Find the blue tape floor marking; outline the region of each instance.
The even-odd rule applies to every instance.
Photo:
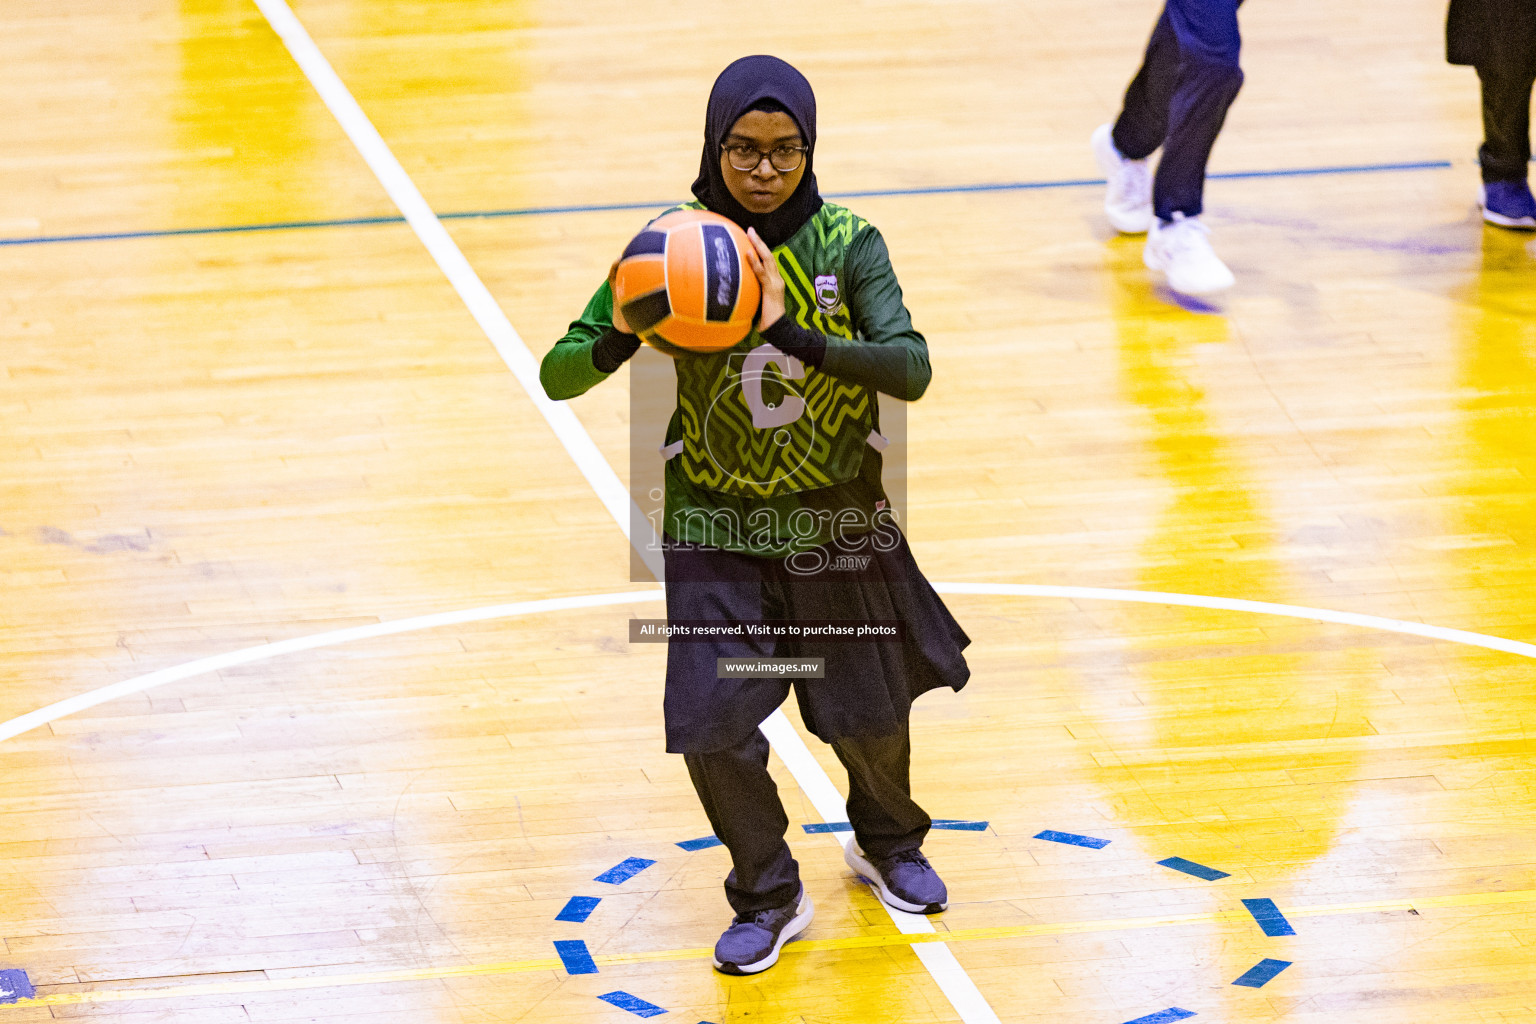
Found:
[[[675,845],[687,851],[691,852],[722,845],[722,842],[715,834],[695,839],[677,842]]]
[[[555,919],[561,921],[580,923],[585,922],[601,901],[599,897],[573,896],[568,901]]]
[[[0,971],[0,1004],[14,1003],[21,999],[32,999],[35,995],[35,991],[25,971],[18,969],[5,969]]]
[[[1128,1024],[1165,1024],[1186,1019],[1197,1015],[1196,1012],[1176,1007],[1172,1007],[1125,1023]]]
[[[1230,873],[1222,871],[1193,862],[1181,857],[1171,857],[1156,863],[1162,866],[1209,881],[1230,877]]]
[[[406,223],[401,216],[365,217],[174,229],[10,238],[0,238],[0,247],[75,242],[103,241]],[[1026,182],[942,186],[829,193],[828,198],[847,199],[1040,190],[1104,185],[1103,179],[1064,179]],[[1407,171],[1451,168],[1452,164],[1444,160],[1362,165],[1348,165],[1207,174],[1207,178],[1231,180]],[[636,210],[663,210],[678,204],[669,201],[551,206],[440,213],[439,220],[497,219],[513,217]]]
[[[555,940],[554,945],[567,973],[571,975],[593,974],[600,973],[583,939],[577,940]]]
[[[642,858],[631,857],[598,876],[593,880],[610,884],[618,885],[656,863],[655,861]]]
[[[1267,983],[1292,964],[1292,962],[1269,958],[1265,958],[1234,981],[1233,985],[1256,988],[1262,987]]]
[[[933,819],[931,828],[943,830],[984,831],[990,826],[988,821],[967,821],[951,819]],[[807,834],[820,834],[852,831],[851,822],[834,822],[806,823],[801,826]]]
[[[1109,840],[1050,830],[1046,830],[1036,834],[1033,838],[1059,843],[1097,849],[1101,849],[1110,844]]]
[[[597,998],[642,1017],[651,1017],[666,1013],[665,1009],[621,990],[605,993]]]
[[[1272,899],[1242,899],[1244,905],[1260,926],[1266,936],[1274,937],[1296,935],[1295,931],[1282,914]]]
[[[86,234],[0,239],[0,246],[8,246],[70,242],[105,241],[257,232],[405,223],[403,216],[388,216],[283,222],[207,227]]]

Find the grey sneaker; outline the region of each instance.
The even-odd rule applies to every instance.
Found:
[[[1536,200],[1525,180],[1489,182],[1483,185],[1480,195],[1480,205],[1485,221],[1499,226],[1523,230],[1536,230]]]
[[[716,943],[713,960],[714,967],[720,972],[733,975],[753,974],[766,970],[776,963],[782,946],[802,932],[809,925],[814,913],[812,901],[802,888],[798,898],[785,906],[734,917],[731,925]]]
[[[925,857],[917,850],[903,852],[877,862],[865,855],[856,842],[851,842],[845,849],[845,863],[877,889],[883,902],[892,907],[911,913],[933,914],[947,909],[947,890],[945,884]]]

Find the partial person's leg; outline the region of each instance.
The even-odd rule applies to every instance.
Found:
[[[815,911],[801,884],[796,864],[783,837],[789,822],[767,766],[769,743],[760,730],[755,730],[744,742],[722,751],[684,754],[690,777],[715,833],[730,851],[734,867],[725,881],[726,897],[737,913],[714,947],[714,968],[731,975],[755,974],[773,966],[783,945],[805,930]]]
[[[1530,152],[1530,111],[1533,81],[1530,76],[1519,74],[1512,75],[1479,66],[1477,70],[1481,85],[1482,109],[1485,139],[1479,151],[1483,182],[1527,180]]]
[[[785,840],[788,819],[776,786],[767,768],[770,745],[760,730],[756,730],[740,745],[720,751],[683,754],[689,775],[714,832],[731,854],[733,867],[725,882],[726,898],[738,915],[750,915],[756,911],[785,906],[795,899],[801,888],[797,865]]]
[[[1489,67],[1479,66],[1485,139],[1479,151],[1482,180],[1480,203],[1485,221],[1499,226],[1524,230],[1536,230],[1536,202],[1527,180],[1530,155],[1530,111],[1533,77],[1524,72],[1511,74]]]
[[[882,737],[848,737],[834,741],[831,746],[849,774],[848,811],[856,839],[863,850],[875,859],[884,859],[902,852],[919,849],[931,826],[931,818],[912,798],[910,792],[910,733],[905,728],[901,733]]]
[[[726,974],[754,974],[773,966],[783,945],[806,928],[814,909],[800,884],[797,866],[783,837],[789,823],[767,764],[770,746],[758,726],[788,696],[790,682],[775,678],[718,678],[717,659],[762,657],[772,650],[755,639],[722,637],[705,643],[686,643],[674,637],[669,644],[664,708],[669,751],[682,753],[700,802],[717,836],[730,851],[734,867],[724,883],[727,899],[737,913],[714,947],[714,966]],[[764,560],[717,549],[670,542],[665,550],[668,618],[673,621],[751,622],[774,617],[765,603]]]
[[[947,890],[942,880],[919,849],[931,826],[931,818],[911,799],[909,782],[910,742],[905,724],[899,734],[880,737],[850,737],[833,741],[833,749],[848,771],[850,795],[847,805],[856,840],[845,848],[845,860],[852,869],[875,885],[884,903],[910,913],[934,913],[947,909]]]
[[[1162,143],[1166,132],[1169,100],[1178,76],[1178,49],[1165,9],[1160,16],[1149,41],[1143,63],[1127,89],[1121,113],[1113,124],[1099,125],[1089,140],[1096,162],[1106,179],[1105,213],[1112,226],[1121,233],[1140,234],[1152,228],[1153,214],[1148,158]]]
[[[1241,0],[1168,0],[1166,12],[1179,49],[1178,82],[1169,101],[1167,136],[1152,188],[1152,221],[1142,259],[1150,269],[1164,271],[1170,290],[1187,295],[1206,295],[1226,289],[1234,283],[1234,275],[1212,250],[1206,226],[1201,220],[1206,164],[1229,107],[1243,82],[1238,63],[1240,44],[1236,15]]]
[[[1170,102],[1179,79],[1180,53],[1166,7],[1155,26],[1147,47],[1142,65],[1128,87],[1121,112],[1114,124],[1111,135],[1115,148],[1122,157],[1131,160],[1144,160],[1163,144],[1168,128]]]
[[[1239,64],[1240,42],[1237,13],[1240,0],[1168,0],[1165,15],[1177,48],[1177,81],[1168,99],[1166,136],[1153,187],[1154,212],[1161,221],[1172,221],[1176,212],[1187,218],[1199,216],[1203,208],[1203,189],[1207,162],[1228,111],[1244,80]]]

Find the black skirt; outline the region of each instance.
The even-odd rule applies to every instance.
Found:
[[[1447,18],[1447,59],[1452,64],[1472,65],[1482,70],[1513,77],[1536,74],[1536,4],[1528,0],[1450,0]]]
[[[962,652],[971,642],[915,563],[904,536],[892,531],[900,540],[887,552],[865,544],[867,559],[849,558],[829,544],[827,567],[808,575],[804,555],[796,560],[797,572],[784,561],[668,540],[665,547],[667,613],[670,621],[698,620],[756,624],[762,621],[899,623],[900,640],[767,640],[747,635],[669,642],[664,704],[667,750],[676,753],[704,753],[739,745],[795,690],[803,720],[814,735],[826,742],[845,737],[890,735],[904,728],[914,698],[936,687],[963,688],[970,673]],[[824,658],[824,679],[717,678],[717,658],[768,657]]]

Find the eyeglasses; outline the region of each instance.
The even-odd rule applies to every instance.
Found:
[[[759,167],[763,159],[767,159],[774,170],[783,173],[791,172],[799,168],[807,147],[785,144],[766,152],[747,144],[721,144],[730,166],[739,171],[752,171]]]

